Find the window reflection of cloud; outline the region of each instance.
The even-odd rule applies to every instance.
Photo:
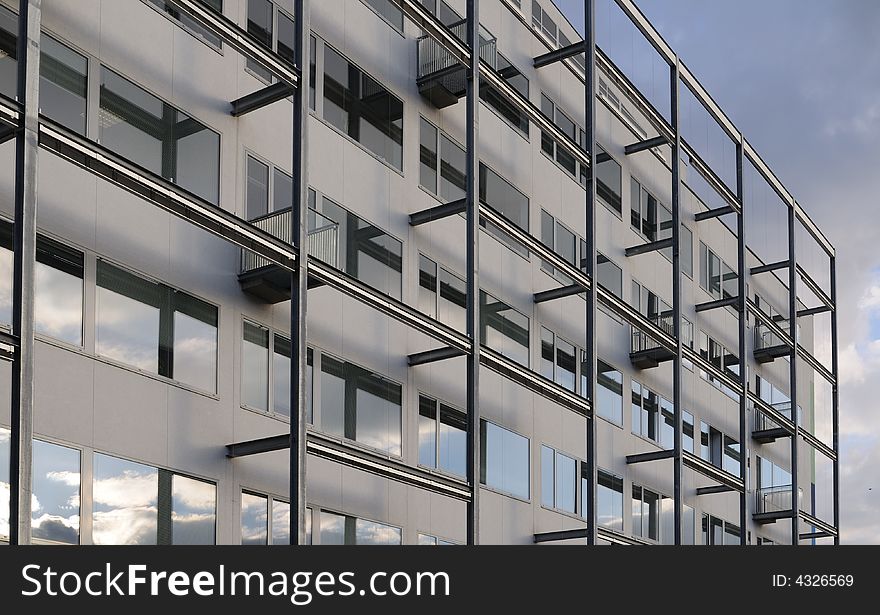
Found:
[[[38,262],[35,269],[35,326],[37,331],[68,342],[79,345],[82,339],[82,280]]]
[[[158,372],[159,309],[152,307],[109,290],[98,287],[97,292],[97,316],[96,351],[100,354],[151,372]]]
[[[356,526],[356,540],[357,544],[387,545],[400,544],[401,536],[400,529],[372,522],[365,521],[358,519]]]
[[[142,544],[157,544],[157,508],[153,506],[130,506],[104,511],[93,511],[93,540],[94,544],[113,545]]]

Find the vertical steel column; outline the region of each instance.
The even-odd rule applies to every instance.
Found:
[[[737,218],[737,245],[738,277],[738,329],[739,379],[742,390],[739,400],[739,416],[740,466],[740,474],[743,481],[743,491],[740,495],[740,545],[748,544],[747,519],[747,504],[749,451],[747,436],[747,404],[748,372],[746,354],[747,316],[747,300],[746,279],[747,269],[745,253],[744,200],[744,183],[743,179],[744,161],[743,135],[740,133],[736,148],[736,195],[740,208]]]
[[[290,319],[291,345],[290,405],[291,409],[289,459],[289,491],[291,515],[290,544],[306,544],[306,400],[307,346],[306,321],[308,252],[307,247],[308,180],[307,141],[309,77],[309,19],[308,0],[295,0],[294,8],[295,28],[294,61],[300,72],[300,81],[293,94],[292,159],[293,191],[291,229],[297,259],[295,271],[291,272],[291,296]]]
[[[597,513],[596,509],[598,470],[596,421],[597,353],[596,308],[596,278],[595,273],[597,265],[596,234],[596,210],[595,206],[596,184],[596,141],[595,126],[596,122],[595,29],[595,0],[584,0],[584,13],[585,19],[584,34],[585,56],[585,122],[590,159],[589,181],[586,187],[586,230],[585,235],[590,254],[586,264],[586,273],[590,281],[590,287],[586,295],[586,304],[585,349],[588,355],[586,363],[588,372],[586,380],[589,390],[582,392],[590,399],[591,413],[586,420],[586,453],[588,476],[588,494],[581,499],[586,502],[587,510],[583,512],[587,520],[587,545],[595,545],[597,540]]]
[[[798,445],[799,435],[799,422],[797,400],[797,285],[795,232],[796,226],[795,203],[791,202],[788,209],[789,273],[789,333],[792,344],[790,355],[790,395],[791,411],[794,427],[794,432],[791,438],[792,509],[791,513],[792,533],[792,545],[799,545],[799,537]]]
[[[680,203],[680,170],[681,138],[679,128],[679,107],[680,61],[676,55],[675,64],[671,66],[671,125],[674,135],[672,146],[672,276],[673,334],[676,341],[676,353],[673,362],[673,396],[675,431],[674,454],[674,544],[682,545],[683,492],[682,481],[683,468],[682,459],[682,379],[681,374],[682,352],[682,337],[681,292],[682,276],[680,258],[680,230],[681,226]]]
[[[467,0],[467,44],[471,53],[466,92],[466,156],[467,170],[466,205],[467,333],[473,347],[467,358],[467,375],[466,379],[468,424],[467,439],[467,473],[471,488],[471,497],[467,509],[467,544],[472,545],[479,544],[480,442],[479,392],[479,367],[480,337],[478,269],[479,245],[479,214],[478,203],[479,159],[477,154],[478,132],[479,65],[480,59],[479,28],[479,0]]]
[[[22,120],[16,140],[15,199],[12,332],[19,344],[13,363],[11,389],[10,504],[10,544],[31,544],[32,454],[33,424],[34,285],[39,118],[39,83],[41,0],[19,0],[17,52],[17,96],[22,112]]]
[[[832,444],[835,455],[833,463],[833,514],[834,524],[837,534],[834,538],[834,545],[840,545],[839,506],[839,457],[838,392],[838,351],[836,275],[836,257],[831,255],[830,262],[831,301],[834,308],[831,313],[832,372],[835,380],[832,390],[832,421],[833,437]]]

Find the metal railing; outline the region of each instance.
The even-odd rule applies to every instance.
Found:
[[[311,209],[308,216],[309,226],[307,237],[307,244],[308,254],[332,266],[337,268],[338,254],[338,224]],[[252,225],[287,243],[291,243],[291,209],[288,208],[262,216],[251,221]],[[248,250],[241,249],[241,272],[244,273],[271,265],[271,261]]]
[[[757,322],[755,326],[755,349],[757,350],[784,345],[787,343],[765,324]],[[780,320],[775,322],[782,330],[787,331],[789,326],[787,320]]]
[[[457,65],[465,68],[448,50],[430,35],[424,35],[417,40],[417,62],[418,70],[417,77],[420,78],[449,69]],[[497,68],[496,38],[491,36],[481,28],[480,39],[480,57],[494,69]],[[461,20],[450,25],[449,28],[454,36],[466,43],[466,36],[467,20]],[[466,77],[463,71],[457,71],[456,74],[461,84],[461,90],[465,87]],[[445,87],[451,91],[456,91],[455,84],[451,83]]]
[[[756,513],[783,512],[792,510],[792,486],[789,484],[760,488],[756,489]]]
[[[631,330],[631,351],[632,353],[660,348],[664,346],[649,334],[633,326]],[[670,313],[652,317],[648,319],[661,329],[665,333],[672,336],[674,330],[673,317]]]
[[[760,431],[780,428],[781,426],[768,415],[764,412],[757,408],[756,407],[755,420],[755,431]],[[769,404],[781,414],[791,420],[791,403],[790,402],[778,402],[774,404]]]

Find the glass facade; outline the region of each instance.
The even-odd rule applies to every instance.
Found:
[[[530,499],[530,486],[529,439],[523,436],[485,420],[481,420],[481,440],[480,449],[482,454],[480,471],[481,483],[505,493],[524,499]]]

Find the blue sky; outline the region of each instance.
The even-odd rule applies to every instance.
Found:
[[[875,386],[880,386],[880,226],[877,214],[880,196],[880,19],[880,2],[867,0],[636,0],[638,5],[837,248],[840,374],[841,494],[842,539],[843,543],[880,543],[880,420]],[[583,24],[583,0],[555,0],[577,28]]]

